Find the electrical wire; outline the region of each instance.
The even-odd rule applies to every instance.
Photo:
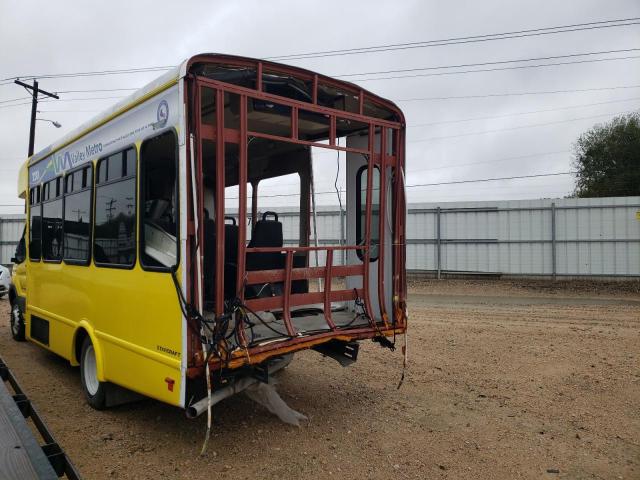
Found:
[[[395,99],[392,101],[400,103],[404,102],[423,101],[453,100],[464,99],[488,98],[497,97],[520,96],[541,95],[546,95],[570,93],[575,93],[592,92],[612,90],[640,88],[640,84],[635,85],[629,85],[593,88],[581,89],[572,89],[562,90],[544,91],[522,92],[512,92],[485,94],[473,95],[451,96],[414,98],[402,99]]]
[[[461,64],[454,65],[438,66],[391,70],[367,72],[355,73],[351,74],[333,75],[334,78],[340,78],[396,73],[404,73],[421,71],[447,69],[472,67],[479,66],[496,65],[534,61],[581,57],[583,56],[602,55],[614,53],[625,53],[639,51],[640,48],[631,48],[627,49],[622,49],[602,51],[579,53],[552,56],[538,57],[534,57],[518,59],[485,62]]]
[[[539,174],[524,175],[505,177],[488,178],[480,179],[464,180],[441,182],[406,185],[406,188],[411,188],[432,186],[447,185],[459,184],[478,183],[495,181],[512,180],[555,176],[572,175],[579,172],[574,171],[569,171],[567,172],[559,172]]]
[[[631,18],[583,23],[533,29],[462,37],[455,37],[437,40],[391,44],[356,48],[292,54],[267,58],[273,60],[288,60],[348,55],[367,53],[372,53],[419,48],[463,44],[525,37],[599,29],[633,25],[637,24],[640,17],[629,17]]]
[[[529,158],[536,158],[551,155],[568,154],[573,152],[570,150],[564,150],[560,151],[555,151],[540,153],[517,156],[501,158],[499,159],[471,162],[459,164],[453,164],[445,165],[424,169],[416,170],[412,170],[410,174],[414,175],[420,173],[431,171],[454,168],[483,164],[495,163]]]
[[[465,136],[472,136],[506,131],[510,131],[530,128],[534,128],[553,125],[596,118],[608,116],[612,116],[623,115],[636,112],[633,110],[629,110],[627,111],[606,113],[595,115],[562,120],[551,122],[524,125],[520,126],[502,128],[498,129],[494,129],[476,132],[471,132],[452,135],[433,137],[415,140],[412,140],[408,143],[419,143],[444,139],[464,137]]]
[[[618,57],[599,59],[580,60],[563,62],[537,64],[531,65],[504,67],[498,68],[480,69],[466,70],[450,72],[442,72],[421,74],[409,75],[403,75],[383,77],[369,78],[361,78],[357,79],[358,82],[413,78],[430,77],[452,75],[489,72],[537,68],[592,63],[599,62],[636,59],[640,58],[640,56],[626,56],[624,57]],[[441,69],[446,67],[437,67]]]
[[[406,188],[411,188],[428,186],[447,185],[462,183],[470,183],[494,181],[524,179],[531,178],[544,177],[575,174],[577,172],[571,171],[567,172],[559,172],[528,175],[523,175],[507,177],[502,177],[487,179],[476,179],[434,183],[406,185]],[[261,198],[292,197],[299,196],[301,193],[292,193],[290,194],[282,194],[262,195]],[[322,192],[316,192],[317,195],[335,195],[335,191],[324,191]],[[346,190],[341,190],[341,193],[346,193]]]
[[[8,77],[0,80],[0,84],[7,84],[12,83],[16,79],[21,79],[25,80],[38,79],[65,78],[71,78],[89,76],[100,76],[111,75],[128,74],[143,73],[167,70],[176,66],[174,65],[165,66],[147,67],[107,70],[82,72],[61,73],[53,74],[27,75],[21,75],[12,77]]]
[[[374,46],[335,50],[302,53],[268,57],[266,59],[277,60],[291,60],[302,57],[309,58],[317,58],[323,56],[349,55],[406,49],[480,42],[551,34],[566,33],[587,30],[628,26],[637,24],[640,17],[631,17],[623,19],[609,20],[523,30],[462,37],[454,37],[445,39],[393,44],[386,44]],[[79,72],[72,72],[52,74],[28,75],[22,75],[14,77],[7,77],[0,80],[0,85],[12,83],[15,78],[29,79],[38,78],[64,78],[88,76],[95,76],[143,73],[169,69],[175,66],[158,66]]]
[[[343,210],[343,206],[342,203],[340,190],[338,186],[338,182],[340,169],[340,160],[339,162],[340,151],[338,150],[335,152],[337,153],[336,160],[337,167],[336,168],[336,174],[334,184],[334,186],[339,204],[340,212],[344,211]],[[340,138],[336,139],[337,146],[339,146],[339,139]]]
[[[611,90],[640,88],[640,84],[636,85],[628,85],[592,88],[580,89],[573,89],[546,91],[520,92],[510,92],[486,94],[453,96],[430,97],[399,99],[391,99],[392,101],[400,103],[405,102],[426,101],[450,100],[483,98],[517,96],[544,95],[591,92],[606,91]],[[71,93],[69,92],[95,93],[107,91],[130,90],[136,90],[140,88],[129,88],[125,89],[92,89],[73,91],[62,91],[54,93]],[[7,100],[6,102],[30,99],[27,97],[23,97],[20,99]]]
[[[97,97],[75,98],[48,99],[39,100],[38,102],[39,104],[51,102],[58,102],[81,101],[92,101],[96,100],[119,99],[126,98],[126,94],[122,96],[115,96]],[[29,101],[28,102],[18,103],[10,105],[4,105],[0,106],[0,109],[9,108],[17,106],[26,105],[31,105],[33,102]]]
[[[616,100],[569,106],[556,108],[513,113],[496,116],[475,117],[463,119],[449,120],[445,121],[416,124],[407,125],[407,128],[412,128],[446,124],[459,123],[481,120],[489,120],[505,118],[517,116],[560,111],[583,108],[608,104],[628,102],[633,101],[640,100],[640,97],[636,97],[632,98],[628,98]]]

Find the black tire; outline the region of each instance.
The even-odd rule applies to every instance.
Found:
[[[19,304],[15,299],[11,305],[10,316],[10,322],[12,338],[16,341],[22,342],[25,341],[25,327],[24,316]]]
[[[95,354],[95,350],[90,339],[87,335],[83,342],[80,363],[81,384],[88,403],[92,407],[97,410],[103,410],[106,406],[106,390],[107,386],[106,382],[100,382],[97,378],[97,371]]]

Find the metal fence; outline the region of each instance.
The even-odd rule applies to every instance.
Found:
[[[590,199],[565,199],[524,201],[451,203],[410,206],[407,227],[407,267],[411,270],[435,273],[438,277],[446,273],[469,273],[548,276],[632,277],[640,275],[640,196]]]
[[[550,199],[518,201],[409,204],[407,224],[407,268],[409,272],[432,274],[439,277],[448,274],[488,274],[522,276],[539,276],[640,277],[640,197],[613,197],[592,199]],[[323,245],[340,243],[346,229],[344,212],[341,218],[337,207],[319,207],[317,214],[318,244]],[[22,215],[0,217],[1,262],[8,264],[22,231]],[[272,208],[279,213],[286,245],[295,245],[299,243],[298,213],[289,208]],[[319,264],[325,262],[320,252]],[[336,264],[342,260],[336,256]]]

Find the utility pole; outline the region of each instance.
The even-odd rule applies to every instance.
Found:
[[[39,89],[37,80],[33,78],[33,85],[29,85],[17,79],[13,82],[23,87],[29,91],[31,91],[32,99],[32,104],[30,128],[29,140],[28,157],[32,156],[34,152],[35,127],[38,99],[38,95],[41,93],[52,98],[59,99],[58,95]]]
[[[117,208],[113,206],[116,202],[117,200],[113,198],[109,200],[106,203],[107,206],[105,210],[107,211],[107,219],[109,223],[112,220],[113,216],[113,211]]]

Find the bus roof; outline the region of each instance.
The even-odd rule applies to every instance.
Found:
[[[402,112],[393,102],[384,99],[352,83],[339,80],[301,68],[273,62],[245,57],[213,53],[197,54],[185,60],[177,66],[171,69],[146,85],[89,120],[45,148],[36,153],[24,163],[29,166],[34,164],[60,149],[70,144],[116,117],[176,83],[185,76],[189,68],[196,63],[217,63],[237,65],[261,65],[271,70],[297,73],[309,77],[316,77],[333,85],[337,85],[349,90],[361,92],[367,97],[391,109],[404,124],[404,118]]]

